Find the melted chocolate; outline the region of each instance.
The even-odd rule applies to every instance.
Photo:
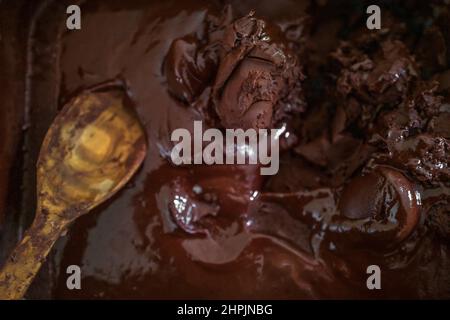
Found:
[[[60,39],[59,98],[62,102],[79,89],[119,77],[126,81],[137,110],[147,130],[150,150],[144,165],[136,177],[118,196],[94,212],[79,219],[58,243],[54,260],[57,278],[53,294],[57,298],[450,298],[449,204],[450,200],[449,101],[445,72],[450,67],[448,21],[449,6],[435,0],[435,10],[419,1],[408,1],[408,17],[395,5],[383,3],[383,29],[377,32],[365,29],[365,12],[348,1],[340,6],[331,1],[274,2],[270,1],[248,2],[232,1],[230,6],[208,1],[173,1],[158,3],[90,1],[82,6],[83,26],[79,32],[64,31]],[[260,177],[258,166],[172,166],[167,157],[171,149],[170,134],[176,128],[192,128],[194,120],[203,120],[212,128],[264,128],[285,127],[279,174],[269,178]],[[65,268],[73,263],[82,266],[82,290],[67,291]],[[369,291],[366,287],[366,267],[378,264],[382,271],[382,290]],[[431,41],[434,47],[447,49],[447,54],[435,56],[424,50],[423,41]]]

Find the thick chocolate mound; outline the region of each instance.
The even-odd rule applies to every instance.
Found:
[[[210,111],[218,117],[219,121],[216,125],[225,128],[266,128],[273,127],[290,114],[297,114],[304,111],[304,104],[301,83],[304,78],[296,57],[287,53],[281,46],[271,42],[270,36],[266,31],[266,22],[255,17],[253,12],[244,17],[230,22],[230,7],[221,17],[207,21],[208,27],[206,39],[202,39],[204,43],[199,39],[195,40],[190,36],[175,40],[172,44],[164,64],[169,90],[173,95],[184,102],[191,103],[198,97],[203,90],[211,90]],[[290,100],[288,109],[286,106],[286,100]]]

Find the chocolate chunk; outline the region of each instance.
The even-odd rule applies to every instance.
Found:
[[[390,163],[400,168],[404,168],[412,176],[426,185],[435,185],[450,180],[449,166],[450,162],[448,132],[448,111],[442,97],[436,94],[437,83],[420,83],[406,100],[395,110],[382,113],[378,118],[378,123],[374,131],[377,136],[381,137],[382,143],[388,151],[387,156]]]
[[[441,182],[446,182],[450,181],[450,142],[446,139],[442,137],[437,137],[425,134],[422,134],[394,144],[390,146],[393,159],[398,166],[406,167],[409,172],[417,179],[425,183],[434,184]]]
[[[277,113],[277,120],[281,119],[288,110],[281,110],[277,103],[288,96],[290,91],[296,90],[296,97],[291,97],[292,104],[297,106],[297,112],[304,110],[297,105],[302,105],[300,82],[303,78],[301,71],[295,59],[287,54],[275,44],[269,44],[269,38],[265,32],[265,23],[255,18],[251,14],[234,22],[232,26],[227,28],[222,45],[223,52],[213,90],[216,111],[224,128],[267,128],[273,126],[274,114]]]
[[[393,107],[402,101],[407,94],[413,79],[417,77],[416,64],[414,59],[405,45],[400,41],[387,39],[374,49],[361,48],[345,41],[331,56],[342,66],[337,80],[338,98],[342,100],[348,124],[355,122],[362,128],[369,126],[377,114],[380,107]]]
[[[301,83],[304,78],[296,58],[284,51],[282,47],[274,43],[270,43],[270,38],[266,31],[266,23],[262,20],[255,18],[253,11],[248,15],[233,22],[228,22],[230,12],[226,11],[225,16],[215,22],[207,31],[206,43],[200,45],[200,41],[194,37],[189,35],[173,42],[165,60],[164,66],[169,92],[177,98],[187,103],[193,103],[212,80],[212,95],[213,111],[218,115],[221,127],[230,128],[269,128],[293,114],[297,114],[304,111],[305,107]]]
[[[358,176],[351,180],[351,181],[344,189],[340,196],[339,205],[339,209],[344,216],[351,219],[361,219],[377,217],[381,215],[382,208],[385,200],[384,199],[386,191],[382,189],[387,187],[386,182],[386,178],[378,173],[371,172],[363,176]]]
[[[217,109],[220,118],[223,126],[227,128],[267,128],[271,126],[272,120],[273,107],[278,97],[280,79],[273,78],[274,66],[270,61],[254,58],[245,58],[239,65],[229,78],[222,92]]]
[[[386,167],[378,167],[373,171],[354,178],[344,189],[341,195],[338,207],[342,215],[347,218],[354,220],[361,220],[362,223],[349,224],[346,226],[358,236],[354,238],[360,241],[377,245],[387,244],[391,245],[404,240],[410,235],[419,222],[420,218],[421,199],[416,186],[400,172]]]

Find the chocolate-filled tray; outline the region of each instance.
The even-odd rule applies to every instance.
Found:
[[[61,107],[81,90],[115,79],[124,80],[148,135],[149,151],[143,166],[123,190],[100,207],[76,221],[58,241],[27,294],[26,298],[87,299],[286,298],[450,298],[449,151],[449,74],[450,62],[449,7],[443,0],[424,5],[423,1],[382,2],[383,26],[381,31],[368,30],[365,24],[367,3],[359,1],[232,1],[145,1],[141,0],[35,1],[18,0],[0,2],[0,83],[2,99],[0,130],[5,139],[0,168],[0,264],[34,218],[36,198],[35,164],[44,135]],[[177,128],[191,128],[195,120],[205,120],[211,128],[248,125],[246,115],[235,121],[232,108],[215,91],[236,95],[230,88],[241,80],[232,75],[218,87],[215,73],[225,54],[206,56],[216,48],[210,43],[229,24],[235,32],[260,18],[277,49],[292,54],[294,62],[281,71],[289,89],[273,89],[281,97],[275,106],[283,110],[257,125],[284,124],[290,134],[282,142],[279,173],[273,177],[262,177],[255,165],[207,165],[175,166],[169,161],[171,132]],[[258,71],[271,72],[274,62],[259,52],[240,58],[238,75]],[[82,14],[81,30],[67,30],[67,6],[79,4]],[[67,289],[67,266],[78,265],[82,271],[82,290]],[[368,266],[379,265],[382,276],[382,290],[371,290],[367,288]],[[181,77],[193,77],[185,88],[170,76],[189,62]],[[176,60],[189,54],[192,47],[196,49],[196,63]],[[184,208],[173,205],[183,198]],[[201,64],[205,73],[196,74]],[[392,220],[382,215],[390,211]]]

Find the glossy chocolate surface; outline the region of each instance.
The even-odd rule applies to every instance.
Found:
[[[125,80],[148,135],[149,152],[143,167],[130,184],[107,204],[78,220],[58,243],[53,260],[56,282],[53,293],[57,298],[450,298],[450,137],[449,70],[450,66],[449,5],[443,2],[401,1],[395,5],[384,3],[382,31],[368,31],[365,26],[365,8],[356,1],[246,1],[233,1],[228,5],[219,1],[176,1],[152,2],[90,1],[82,6],[83,24],[81,31],[64,31],[61,36],[57,86],[60,101],[65,101],[80,89],[117,78]],[[171,149],[170,132],[179,127],[191,129],[195,120],[202,120],[212,128],[264,128],[285,127],[279,173],[271,177],[260,176],[258,166],[202,165],[176,167],[167,159]],[[82,267],[82,291],[66,290],[66,267],[72,263]],[[366,268],[374,263],[382,269],[382,290],[368,290]]]

